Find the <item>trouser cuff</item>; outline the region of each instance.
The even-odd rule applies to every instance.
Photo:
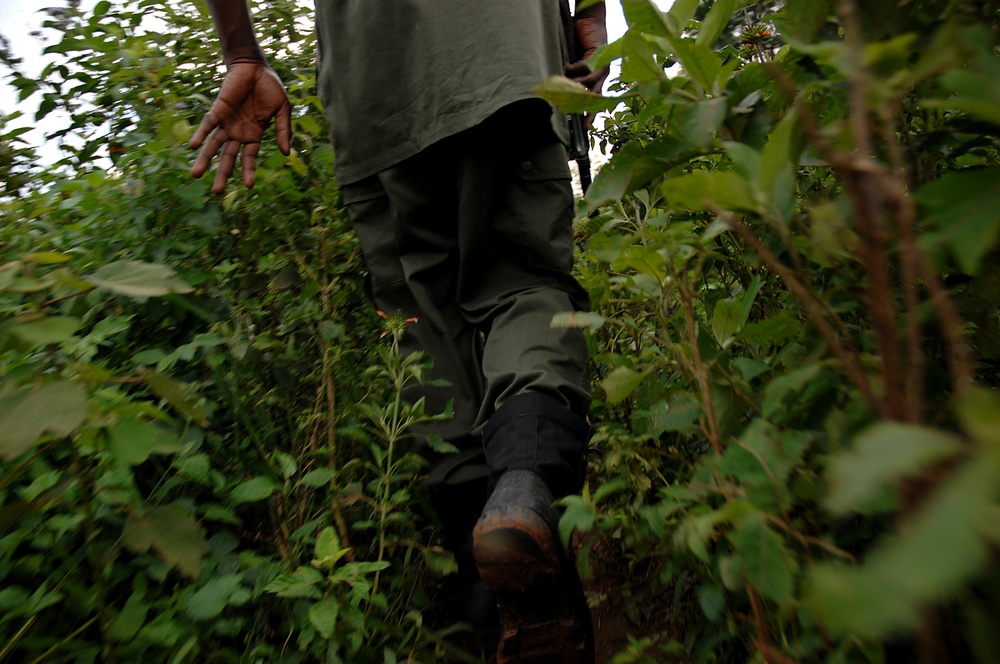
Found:
[[[490,471],[490,491],[502,474],[508,470],[526,470],[536,473],[545,481],[556,498],[579,492],[582,485],[585,471],[585,454],[591,430],[585,419],[574,413],[557,400],[541,394],[525,393],[508,399],[490,418],[483,432],[485,455]]]

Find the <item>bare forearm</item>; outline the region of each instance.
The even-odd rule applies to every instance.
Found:
[[[256,37],[251,16],[246,0],[207,0],[219,39],[225,63],[229,65],[235,62],[267,62]]]
[[[574,12],[577,20],[586,17],[598,20],[603,24],[606,22],[606,9],[604,1]]]
[[[575,55],[582,58],[589,57],[598,46],[607,44],[606,11],[606,5],[602,2],[577,11],[574,16],[575,29],[581,52]]]

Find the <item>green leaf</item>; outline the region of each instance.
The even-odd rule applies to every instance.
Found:
[[[182,414],[201,426],[208,426],[208,414],[201,402],[200,398],[192,391],[190,387],[174,379],[167,375],[145,367],[141,367],[138,372],[152,392],[164,400]]]
[[[183,293],[192,292],[192,288],[177,277],[175,271],[167,266],[131,260],[121,260],[102,266],[92,275],[85,279],[96,287],[123,295],[138,297],[145,296],[160,296],[172,293]]]
[[[167,453],[174,451],[179,451],[182,447],[179,440],[167,430],[162,427],[136,417],[121,417],[109,429],[108,450],[119,462],[129,465],[136,465],[145,462],[153,452]]]
[[[680,36],[685,30],[688,22],[694,15],[700,0],[673,0],[666,17],[671,30],[671,35],[676,36]]]
[[[731,299],[717,301],[713,311],[712,332],[713,336],[720,346],[724,349],[731,345],[742,324],[742,302]]]
[[[560,518],[559,525],[560,536],[564,546],[568,546],[575,530],[586,533],[591,531],[595,525],[596,515],[594,504],[582,496],[573,495],[564,498],[559,502],[564,506],[565,510]]]
[[[713,92],[716,87],[716,83],[722,69],[720,57],[710,47],[696,43],[692,40],[680,38],[676,38],[669,41],[685,72],[707,92]]]
[[[330,525],[322,530],[317,540],[315,546],[315,558],[319,561],[325,561],[336,555],[341,549],[341,545],[339,537],[335,528]]]
[[[762,361],[743,357],[733,358],[733,362],[739,370],[744,379],[749,381],[758,376],[771,370],[771,366]]]
[[[822,368],[817,364],[810,364],[790,371],[772,380],[765,389],[762,405],[762,412],[764,416],[769,417],[777,413],[789,397],[799,394],[804,386],[816,378]]]
[[[792,430],[783,432],[763,418],[757,418],[741,433],[737,441],[727,447],[725,455],[716,464],[717,472],[723,475],[732,475],[744,486],[762,485],[769,486],[783,486],[787,476],[802,458],[811,440],[810,432]]]
[[[815,37],[833,11],[834,7],[834,0],[786,0],[783,8],[776,20],[782,31],[794,36],[800,40],[807,41]]]
[[[637,372],[626,367],[618,367],[602,380],[601,384],[606,394],[608,402],[614,404],[622,401],[629,396],[645,377],[645,374]]]
[[[350,552],[350,548],[342,548],[339,537],[335,528],[328,526],[322,531],[317,539],[315,547],[315,558],[310,562],[314,567],[321,568],[333,569],[338,561]]]
[[[9,461],[21,455],[47,433],[59,437],[69,436],[86,419],[87,395],[83,385],[67,381],[52,381],[36,386],[24,386],[0,394],[0,459]]]
[[[991,52],[983,50],[978,58],[967,66],[954,68],[940,77],[941,84],[947,89],[951,90],[954,94],[943,100],[923,100],[926,106],[963,111],[973,116],[994,124],[1000,125],[1000,94],[996,82],[1000,76],[1000,64]]]
[[[956,455],[962,450],[962,442],[951,434],[924,427],[900,423],[884,422],[868,428],[855,438],[853,450],[835,458],[830,465],[827,477],[830,489],[824,505],[833,512],[839,514],[855,511],[865,512],[866,505],[887,488],[933,464]]]
[[[339,612],[339,606],[334,599],[328,598],[310,605],[308,612],[309,620],[320,636],[325,639],[331,639],[334,633]]]
[[[595,113],[612,109],[622,102],[621,98],[613,97],[605,97],[589,90],[581,84],[571,80],[564,76],[553,76],[531,91],[553,104],[563,112],[568,114],[587,113]]]
[[[665,77],[662,58],[654,45],[641,34],[630,30],[618,42],[622,57],[620,79],[626,83],[637,83],[653,81],[663,81]]]
[[[50,316],[31,323],[15,323],[10,328],[11,333],[26,343],[34,345],[45,345],[61,343],[70,339],[81,326],[80,318],[65,316]]]
[[[712,47],[722,34],[727,26],[732,15],[735,10],[735,0],[716,0],[703,22],[695,41],[700,45]]]
[[[70,256],[64,253],[50,252],[32,252],[21,257],[22,262],[29,262],[41,265],[50,265],[64,263],[70,261]]]
[[[662,136],[643,146],[637,141],[629,142],[619,151],[599,171],[586,195],[588,213],[592,212],[605,203],[619,200],[628,193],[645,185],[665,172],[699,152],[685,141],[671,136]]]
[[[941,230],[942,236],[951,249],[963,270],[970,274],[976,273],[982,259],[996,243],[1000,227],[1000,169],[980,169],[950,173],[938,180],[922,187],[915,193],[915,199],[927,211],[927,221]]]
[[[241,574],[228,574],[211,579],[188,599],[185,610],[190,617],[196,620],[209,620],[218,617],[229,603],[234,594],[241,589]]]
[[[754,277],[753,281],[744,293],[742,298],[741,311],[741,326],[745,324],[749,318],[751,310],[757,295],[762,288],[763,282],[759,275]]]
[[[783,344],[802,332],[802,324],[792,317],[786,314],[780,314],[774,317],[746,324],[738,334],[738,339],[766,347],[771,347]]]
[[[112,620],[108,629],[109,636],[116,641],[125,642],[132,640],[145,622],[150,607],[142,601],[144,597],[144,592],[138,590],[129,597],[121,611]]]
[[[713,623],[718,623],[723,614],[725,603],[724,591],[720,586],[714,585],[703,585],[698,588],[697,595],[700,605],[706,617]]]
[[[237,504],[256,502],[269,498],[277,490],[277,486],[269,477],[263,476],[258,476],[236,486],[230,495],[230,499]]]
[[[658,437],[664,433],[670,432],[691,433],[695,428],[703,410],[697,399],[690,395],[681,394],[659,402],[650,407],[646,415],[645,434],[654,437]]]
[[[810,574],[812,590],[804,602],[833,634],[843,634],[881,636],[916,627],[924,616],[923,607],[957,596],[991,558],[991,547],[985,537],[996,530],[996,479],[993,467],[974,459],[961,467],[927,499],[921,510],[907,521],[905,531],[886,540],[867,556],[863,565],[851,567],[825,564],[815,566]]]
[[[454,554],[444,549],[439,549],[428,547],[421,550],[425,563],[429,569],[441,576],[445,576],[458,572],[458,565]]]
[[[794,186],[788,186],[788,182],[793,182],[798,166],[800,151],[799,144],[797,116],[794,110],[789,110],[771,133],[761,154],[759,180],[760,189],[786,219],[794,203]]]
[[[315,598],[320,596],[320,590],[316,587],[323,583],[324,579],[323,575],[313,567],[298,567],[292,574],[280,574],[264,588],[265,592],[270,592],[286,598]]]
[[[747,580],[755,586],[763,596],[775,601],[779,606],[788,606],[792,600],[794,587],[794,573],[798,567],[794,556],[786,549],[782,537],[766,526],[763,515],[754,515],[740,521],[729,535],[729,539],[740,554],[744,564]]]
[[[606,320],[603,315],[593,312],[562,312],[554,315],[552,320],[551,327],[556,328],[585,328],[595,331],[600,329],[604,324]]]
[[[717,172],[699,171],[669,179],[662,185],[662,191],[668,202],[673,206],[697,211],[706,210],[737,210],[758,211],[759,207],[752,187],[749,182],[734,172]]]
[[[141,553],[153,549],[166,563],[191,578],[198,578],[202,559],[209,549],[201,528],[193,516],[183,507],[174,504],[155,507],[131,514],[126,521],[123,536],[124,543],[132,552]]]
[[[728,103],[726,97],[718,97],[685,106],[680,114],[680,123],[681,133],[690,144],[704,149],[711,145],[716,132],[721,126],[728,112]]]
[[[1000,453],[1000,396],[997,392],[979,387],[965,390],[955,401],[954,407],[964,429],[967,433],[980,443],[994,455]]]
[[[622,0],[621,4],[625,18],[630,30],[632,29],[651,34],[665,36],[670,34],[666,17],[652,0]]]
[[[299,480],[300,485],[312,488],[318,488],[328,486],[331,481],[335,478],[336,474],[331,468],[321,467],[310,471]]]

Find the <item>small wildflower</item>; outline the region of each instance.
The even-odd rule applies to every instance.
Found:
[[[418,322],[418,317],[403,318],[402,314],[397,313],[390,316],[381,310],[375,310],[378,316],[386,321],[385,328],[379,336],[380,339],[385,337],[391,333],[396,337],[402,334],[407,325]]]

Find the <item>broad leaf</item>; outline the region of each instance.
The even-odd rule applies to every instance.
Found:
[[[729,539],[740,554],[744,564],[746,577],[760,592],[764,596],[774,601],[781,606],[786,606],[791,602],[794,588],[794,573],[797,568],[797,562],[789,550],[785,547],[783,539],[766,525],[762,515],[755,515],[741,521],[729,535]]]
[[[144,462],[153,452],[166,453],[175,452],[181,449],[180,441],[167,429],[136,417],[121,417],[109,429],[108,449],[115,458],[122,463],[130,465],[136,465]]]
[[[305,566],[297,568],[293,573],[279,575],[265,587],[264,591],[274,593],[281,597],[292,598],[314,598],[320,596],[319,586],[324,582],[323,574],[311,567]]]
[[[689,39],[677,38],[669,41],[685,72],[706,91],[710,93],[714,91],[722,68],[722,62],[719,56],[707,46],[698,44]]]
[[[233,596],[241,587],[241,574],[228,574],[211,579],[194,593],[188,600],[185,610],[188,615],[197,620],[207,620],[216,618],[220,615]]]
[[[749,182],[734,172],[718,172],[699,171],[669,179],[662,185],[662,191],[667,200],[672,206],[694,210],[735,210],[758,211],[759,207],[752,187]]]
[[[857,436],[852,451],[835,458],[829,467],[828,478],[830,492],[825,501],[826,507],[835,513],[843,514],[852,511],[864,512],[868,503],[901,480],[939,461],[953,456],[962,450],[961,441],[951,434],[924,427],[900,423],[885,422],[874,425]]]
[[[270,478],[263,476],[257,476],[247,481],[237,485],[232,492],[230,497],[233,502],[239,504],[253,502],[257,502],[269,498],[277,489],[277,485]]]
[[[776,20],[783,32],[790,34],[801,40],[809,40],[817,34],[834,9],[834,0],[786,0],[783,8]]]
[[[703,21],[696,39],[697,44],[712,47],[722,34],[729,22],[735,8],[736,0],[716,0]]]
[[[618,403],[627,398],[642,381],[646,375],[625,367],[618,367],[609,374],[601,383],[607,397],[608,402],[613,404]]]
[[[636,427],[641,431],[654,438],[668,432],[690,433],[695,429],[702,412],[701,404],[691,395],[677,395],[668,400],[661,401],[653,405],[645,414],[644,422],[646,426]]]
[[[655,35],[666,36],[670,34],[667,19],[664,14],[652,0],[622,0],[621,4],[626,21],[630,29]]]
[[[995,244],[1000,233],[1000,169],[979,169],[952,173],[919,189],[915,197],[927,212],[927,220],[941,230],[942,235],[965,272],[972,274],[976,272],[982,259]]]
[[[708,148],[711,144],[715,134],[725,120],[728,110],[728,103],[726,97],[718,97],[684,107],[680,114],[681,133],[690,144],[702,148]]]
[[[322,638],[329,639],[333,636],[336,626],[339,610],[339,606],[335,599],[327,598],[309,606],[308,613],[309,621],[317,631]]]
[[[15,323],[10,327],[10,331],[23,342],[34,345],[45,345],[61,343],[70,339],[80,327],[81,321],[77,317],[59,316],[52,316],[30,323]]]
[[[926,501],[923,509],[907,522],[905,530],[897,536],[887,539],[857,567],[818,565],[811,572],[812,591],[806,602],[823,624],[835,634],[882,636],[916,626],[923,615],[923,607],[958,593],[991,557],[991,547],[985,536],[996,532],[996,480],[993,468],[975,459],[962,467]]]
[[[590,91],[582,85],[563,76],[553,76],[532,90],[541,97],[554,105],[565,113],[595,113],[612,109],[621,102],[621,98],[603,96]]]
[[[148,368],[141,368],[139,372],[149,388],[158,396],[163,399],[175,409],[196,423],[203,426],[207,426],[208,414],[197,395],[193,392],[189,386],[174,379],[167,375]]]
[[[712,333],[715,339],[722,348],[727,348],[733,341],[736,334],[742,325],[743,318],[742,311],[742,302],[732,299],[718,301],[715,305],[713,312]]]
[[[160,296],[172,293],[186,293],[194,289],[177,277],[175,271],[167,266],[131,260],[120,260],[101,267],[86,279],[96,287],[123,295],[134,296]]]
[[[41,384],[37,387],[29,386],[20,387],[0,394],[0,458],[8,462],[29,449],[45,433],[57,436],[68,436],[86,419],[87,393],[81,384],[65,381],[53,381]]]
[[[201,560],[209,550],[201,528],[193,516],[185,509],[177,505],[167,505],[155,507],[139,512],[134,513],[126,520],[123,537],[125,545],[134,552],[141,553],[152,549],[168,564],[191,578],[197,578],[200,573]]]
[[[643,186],[684,160],[699,152],[685,141],[671,136],[662,136],[643,146],[637,141],[628,143],[599,171],[586,195],[588,212],[592,212],[605,203],[619,200],[628,193]]]

